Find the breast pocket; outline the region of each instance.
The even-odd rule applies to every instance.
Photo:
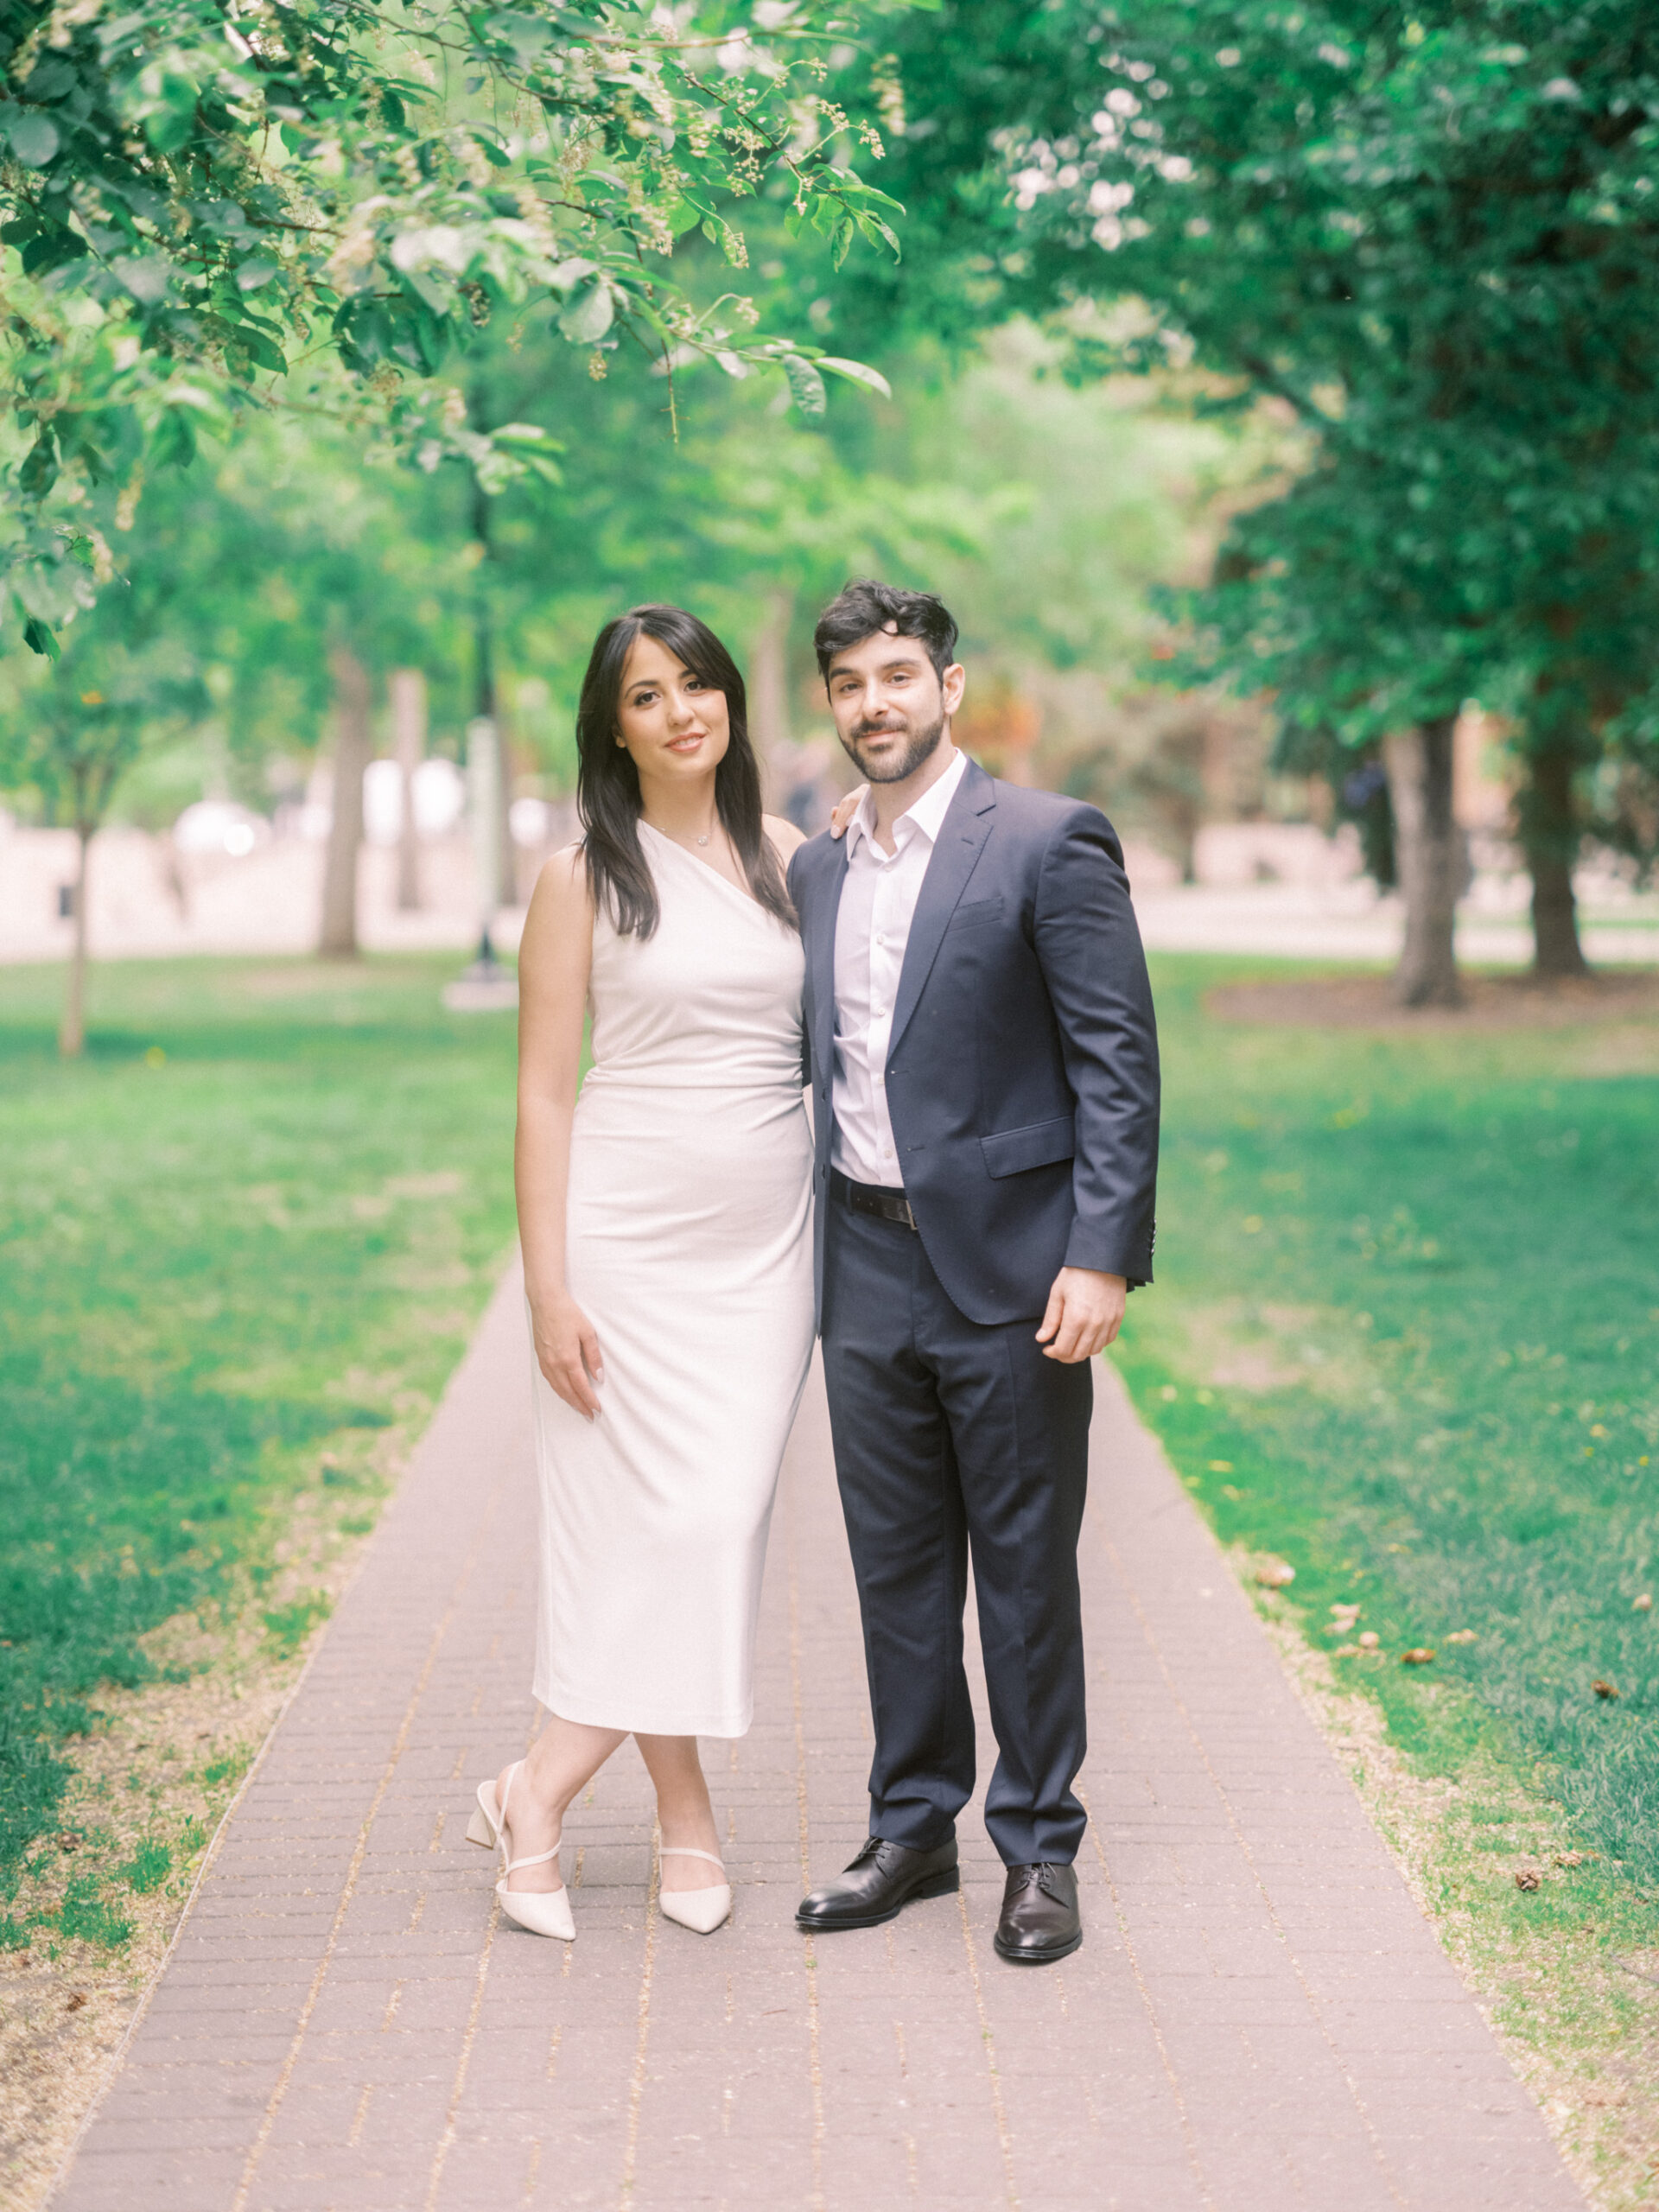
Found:
[[[1004,911],[1004,899],[999,894],[989,898],[961,902],[953,912],[949,925],[951,933],[1001,920]]]
[[[1075,1154],[1074,1117],[1068,1116],[981,1137],[982,1153],[988,1175],[999,1179],[1071,1159]]]

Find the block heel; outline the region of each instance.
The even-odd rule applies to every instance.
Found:
[[[944,1872],[931,1878],[912,1892],[912,1899],[927,1899],[960,1892],[960,1866],[953,1866]]]

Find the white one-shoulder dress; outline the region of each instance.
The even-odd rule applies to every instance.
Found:
[[[639,829],[661,910],[652,938],[620,937],[603,910],[595,918],[590,990],[593,1061],[575,1109],[568,1198],[567,1281],[598,1336],[604,1372],[600,1418],[590,1423],[559,1399],[537,1370],[534,1379],[542,1510],[542,1570],[535,1697],[567,1720],[647,1733],[741,1736],[752,1720],[752,1656],[766,1541],[780,1460],[807,1374],[814,1332],[810,1205],[811,1149],[800,1077],[804,958],[799,937],[702,861],[643,823]]]

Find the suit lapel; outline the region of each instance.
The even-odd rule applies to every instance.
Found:
[[[996,801],[993,779],[971,759],[944,817],[927,867],[909,933],[891,1028],[889,1052],[896,1049],[918,1001],[950,918],[968,883],[994,823]]]
[[[819,925],[813,931],[810,951],[814,1032],[810,1042],[816,1064],[826,1085],[831,1081],[835,1065],[835,953],[839,906],[848,868],[848,842],[844,837],[832,843],[828,882],[823,894],[826,911]]]

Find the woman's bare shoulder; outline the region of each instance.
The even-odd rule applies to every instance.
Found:
[[[584,844],[579,840],[554,851],[543,863],[537,880],[536,893],[545,892],[562,904],[575,895],[586,900],[588,892]]]
[[[593,904],[582,845],[579,842],[555,851],[541,867],[532,894],[526,919],[526,936],[538,937],[544,928],[563,936],[580,925],[592,926]]]
[[[792,855],[806,840],[799,828],[785,818],[766,815],[763,818],[763,826],[780,860],[786,862]]]

